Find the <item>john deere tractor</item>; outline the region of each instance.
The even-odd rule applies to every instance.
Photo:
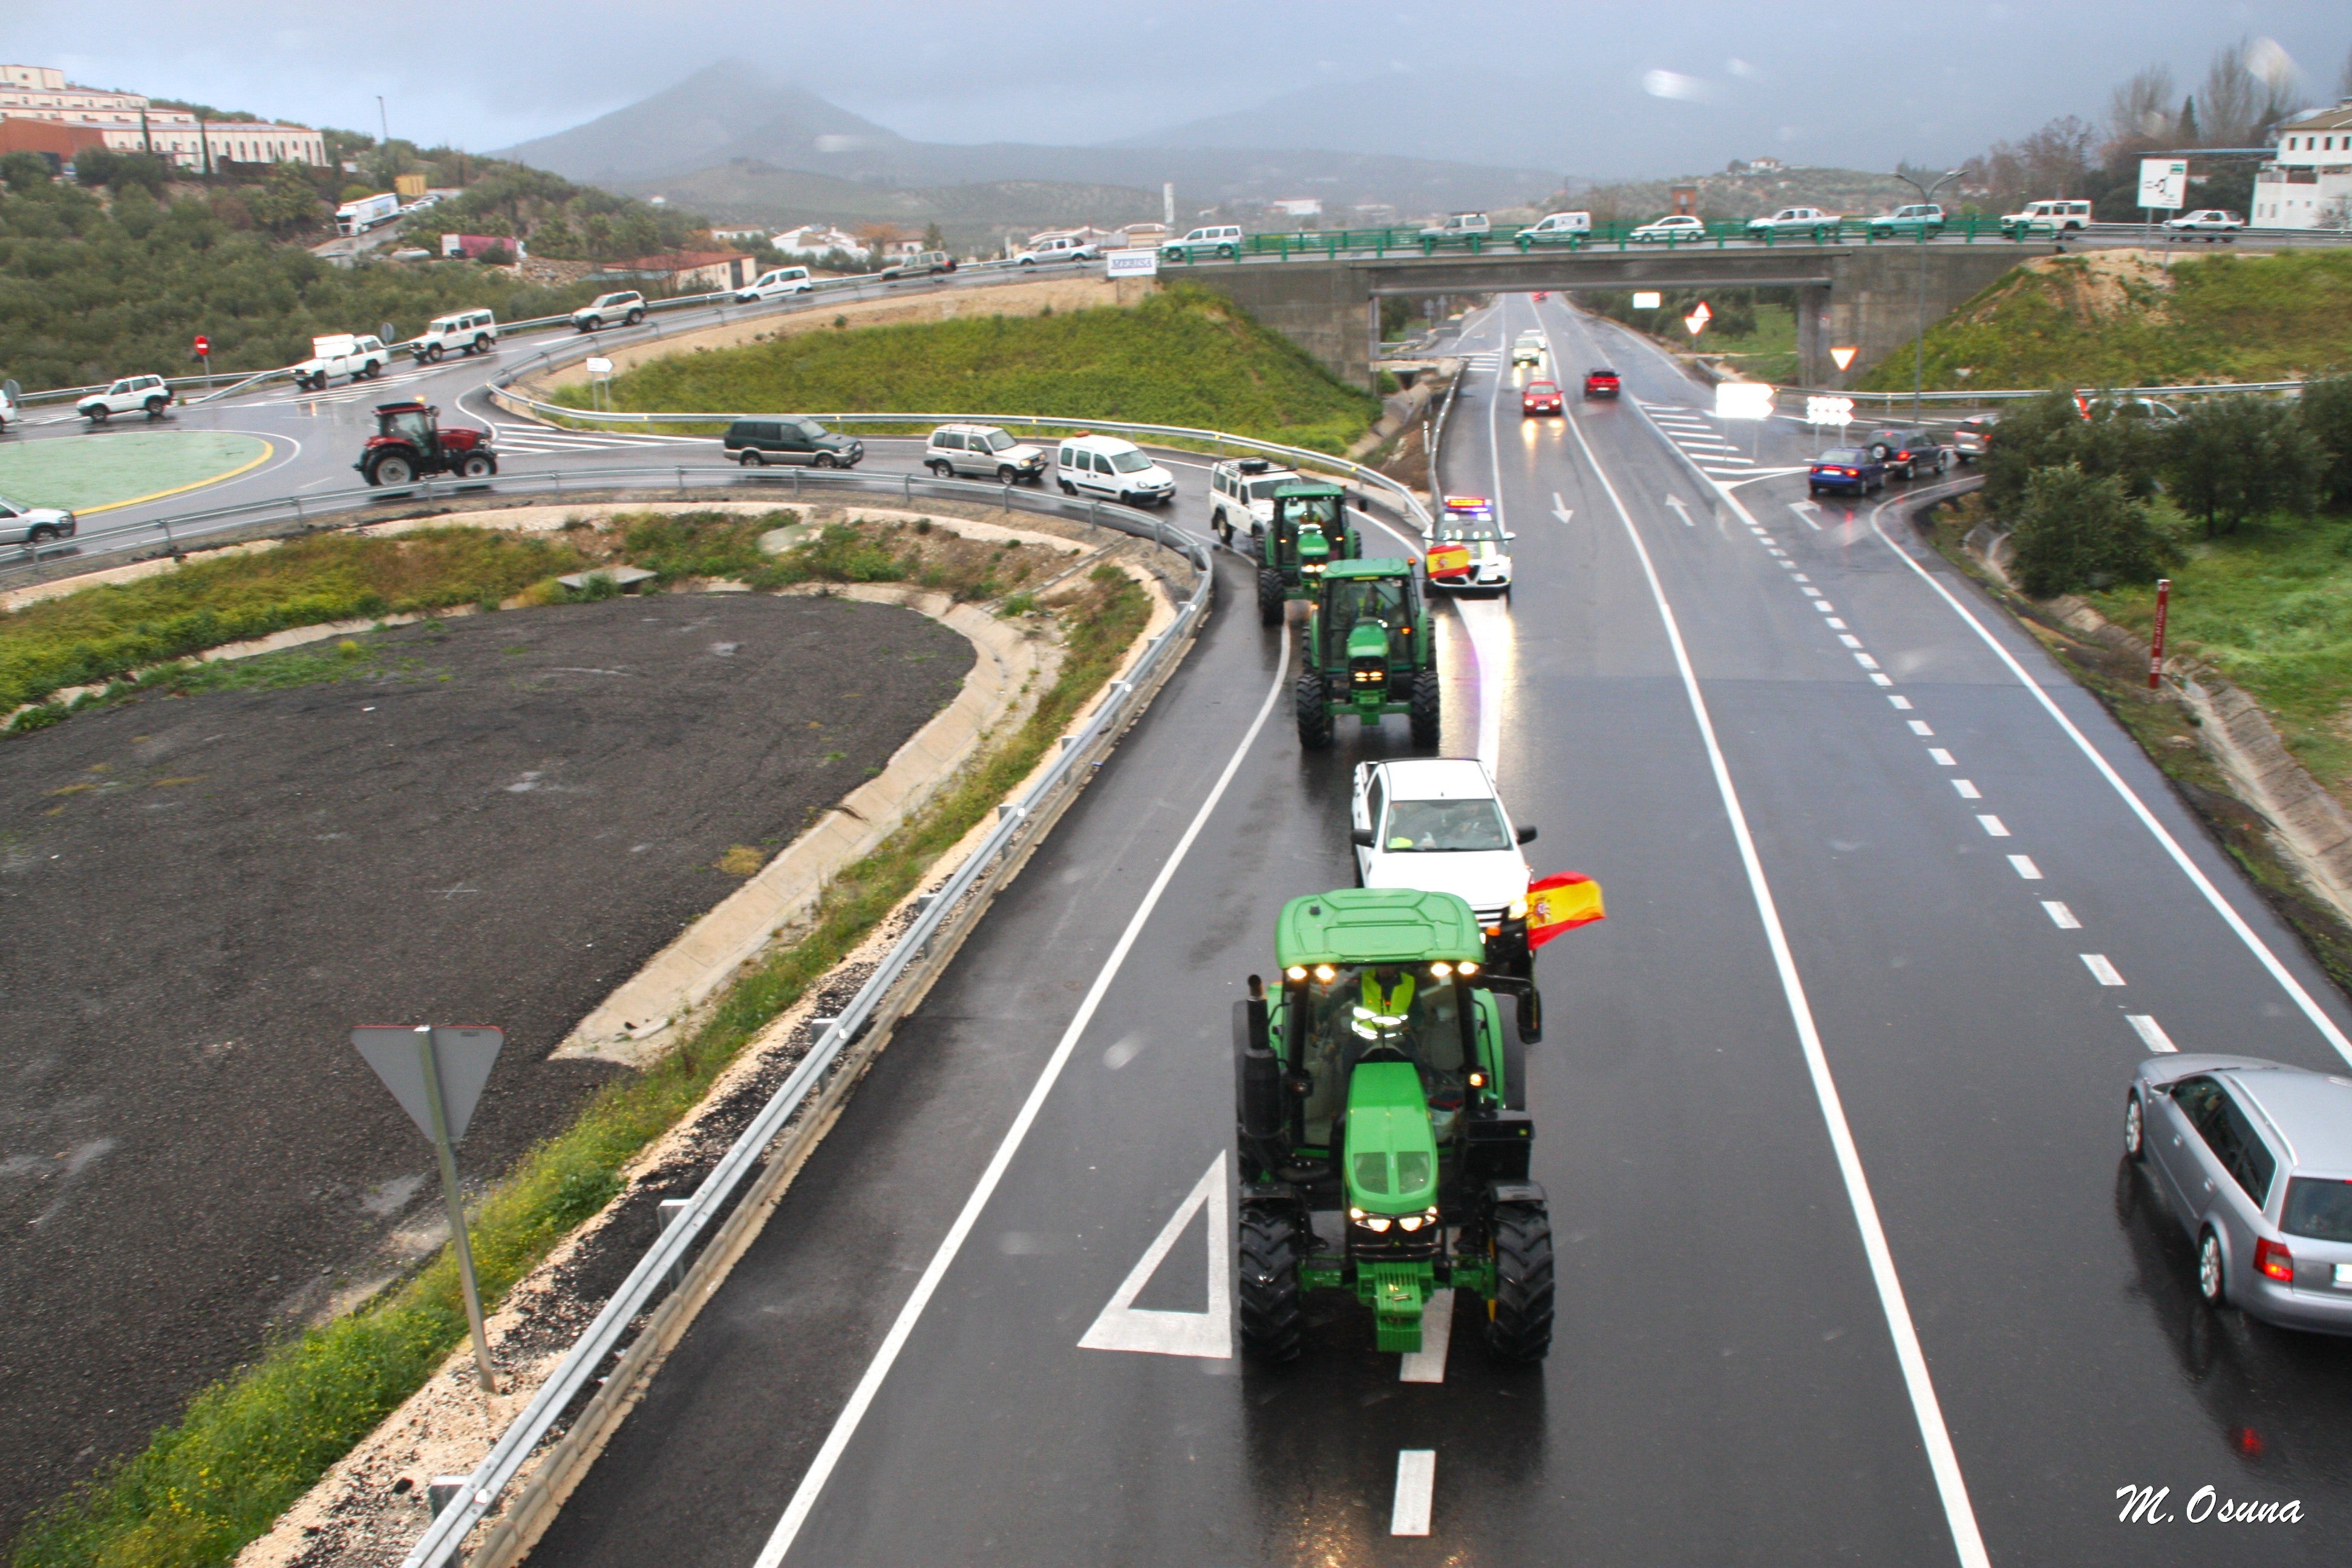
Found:
[[[1413,562],[1401,559],[1333,561],[1322,573],[1302,636],[1302,671],[1295,689],[1296,721],[1302,747],[1312,751],[1330,746],[1337,717],[1352,714],[1367,726],[1378,726],[1387,714],[1408,713],[1414,744],[1433,749],[1440,740],[1441,696],[1430,615]]]
[[[1281,625],[1286,599],[1313,597],[1316,585],[1330,563],[1360,557],[1361,539],[1350,520],[1344,491],[1330,483],[1303,481],[1280,487],[1272,500],[1272,516],[1259,543],[1258,604],[1263,626]]]
[[[1373,1311],[1378,1351],[1421,1351],[1424,1309],[1438,1290],[1467,1291],[1483,1301],[1487,1348],[1504,1362],[1533,1362],[1549,1352],[1554,1317],[1553,1254],[1545,1192],[1528,1178],[1533,1120],[1511,1107],[1501,1012],[1494,993],[1527,983],[1489,974],[1474,911],[1456,895],[1398,889],[1346,889],[1289,901],[1277,925],[1278,988],[1269,994],[1255,975],[1234,1017],[1239,1134],[1238,1320],[1244,1352],[1267,1363],[1287,1363],[1300,1354],[1307,1324],[1304,1299],[1310,1290],[1348,1290]]]

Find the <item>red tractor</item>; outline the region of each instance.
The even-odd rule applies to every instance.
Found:
[[[380,430],[369,439],[356,468],[371,486],[404,486],[422,475],[447,473],[468,479],[484,479],[495,474],[499,468],[488,431],[468,426],[439,427],[437,408],[415,401],[375,405]]]

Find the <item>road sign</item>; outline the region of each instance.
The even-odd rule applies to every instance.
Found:
[[[1832,346],[1829,352],[1836,368],[1842,372],[1849,367],[1858,353],[1858,348],[1853,346]]]
[[[2185,205],[2189,167],[2185,159],[2143,158],[2140,162],[2137,205],[2145,209],[2177,210]]]
[[[1109,278],[1132,277],[1152,277],[1158,275],[1159,251],[1150,247],[1133,247],[1105,252],[1106,276]]]
[[[428,1035],[439,1066],[441,1093],[450,1144],[461,1142],[503,1043],[503,1033],[498,1028],[369,1026],[352,1031],[352,1042],[428,1140],[436,1138],[422,1036]]]
[[[1654,291],[1635,291],[1633,296],[1633,308],[1640,310],[1658,310],[1662,304],[1662,292]]]
[[[1713,312],[1706,301],[1702,300],[1695,307],[1690,316],[1703,325],[1712,319]]]
[[[394,342],[396,336],[394,324],[387,320],[380,323],[379,339],[388,344]]]
[[[1807,423],[1817,426],[1844,426],[1852,421],[1853,403],[1851,398],[1841,396],[1808,396],[1806,416]]]
[[[1695,337],[1701,332],[1706,322],[1706,318],[1696,312],[1683,318],[1688,333]]]
[[[199,355],[208,355],[209,350],[208,337],[202,335],[197,335],[194,341],[194,352]]]
[[[614,372],[614,363],[609,357],[593,356],[585,360],[584,367],[590,375],[602,376],[610,376]]]
[[[1721,382],[1716,385],[1716,414],[1718,418],[1759,420],[1770,417],[1773,412],[1776,388],[1768,384],[1749,382]]]

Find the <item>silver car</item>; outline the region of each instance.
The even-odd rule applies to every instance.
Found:
[[[2231,1305],[2281,1326],[2352,1335],[2352,1079],[2245,1057],[2167,1055],[2142,1062],[2131,1083],[2125,1112],[2124,1142],[2127,1156],[2145,1163],[2196,1247],[2198,1289],[2208,1304]]]
[[[77,531],[77,521],[70,511],[53,508],[29,507],[0,496],[0,544],[18,544],[37,549],[57,540],[73,536]]]

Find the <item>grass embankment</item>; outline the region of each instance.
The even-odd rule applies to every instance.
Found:
[[[454,1265],[447,1253],[376,1304],[277,1346],[251,1368],[199,1394],[182,1421],[27,1526],[14,1549],[15,1568],[209,1568],[227,1562],[431,1375],[466,1333]],[[1067,640],[1061,675],[1021,729],[966,776],[828,886],[809,934],[733,984],[689,1041],[638,1076],[602,1089],[568,1129],[534,1148],[480,1205],[469,1231],[486,1300],[494,1304],[566,1235],[619,1193],[626,1163],[695,1106],[740,1050],[861,942],[928,870],[1036,763],[1108,678],[1149,617],[1150,599],[1121,570],[1104,564],[1055,606]],[[944,590],[979,588],[968,566],[929,561],[914,530],[832,529],[780,561],[759,554],[757,539],[777,521],[704,513],[618,519],[621,552],[636,546],[646,567],[677,577],[735,574],[771,566],[816,580],[838,571],[869,582],[940,574]]]
[[[1798,366],[1795,312],[1790,307],[1760,302],[1754,307],[1754,330],[1738,336],[1717,336],[1710,328],[1695,344],[1695,352],[1717,356],[1746,376],[1779,384],[1795,381]]]
[[[804,332],[741,347],[670,356],[626,371],[611,384],[614,409],[646,412],[973,412],[1181,426],[1223,431],[1339,454],[1380,416],[1378,399],[1340,384],[1291,343],[1213,292],[1179,284],[1137,304],[1025,317],[980,316],[934,322]],[[567,386],[552,400],[584,410],[589,390]]]
[[[2315,250],[2264,256],[2177,256],[2168,270],[2143,251],[2114,251],[2038,258],[2004,276],[1927,331],[1924,377],[1931,388],[2177,385],[2193,381],[2268,381],[2352,368],[2352,251]],[[1911,354],[1893,354],[1859,381],[1864,390],[1903,390],[1911,384]]]

